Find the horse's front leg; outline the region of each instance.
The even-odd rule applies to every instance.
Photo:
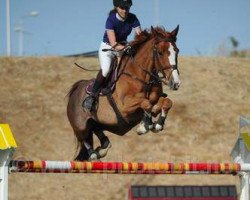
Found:
[[[147,133],[148,131],[153,129],[152,115],[151,112],[153,106],[148,99],[145,99],[145,97],[144,93],[138,93],[134,96],[128,96],[125,98],[124,99],[122,107],[122,112],[124,116],[130,116],[128,115],[134,113],[139,109],[137,108],[141,108],[144,111],[142,119],[142,121],[137,129],[137,133],[140,135]]]
[[[137,129],[138,136],[139,135],[141,135],[146,133],[154,128],[154,125],[153,124],[151,111],[153,106],[152,105],[149,100],[146,99],[145,98],[141,104],[141,107],[144,111],[142,121]]]
[[[160,112],[160,115],[158,119],[154,124],[154,127],[155,131],[162,131],[164,129],[165,121],[167,117],[167,115],[172,106],[173,103],[172,102],[168,97],[160,97],[157,103],[153,106],[152,111],[153,114],[158,115]]]

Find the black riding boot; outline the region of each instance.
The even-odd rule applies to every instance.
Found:
[[[96,102],[97,98],[98,100],[99,93],[102,88],[103,83],[105,82],[105,78],[102,74],[102,72],[100,69],[99,73],[98,73],[96,78],[92,89],[92,93],[87,97],[85,99],[82,104],[82,106],[86,109],[90,111],[92,111]]]

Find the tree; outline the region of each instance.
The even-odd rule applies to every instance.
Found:
[[[233,48],[230,54],[232,56],[238,56],[238,52],[237,49],[239,45],[238,39],[237,41],[236,38],[232,36],[230,37],[229,38],[229,39]]]

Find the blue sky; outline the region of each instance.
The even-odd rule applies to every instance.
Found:
[[[25,32],[23,42],[23,51],[24,55],[64,55],[75,54],[97,50],[102,39],[107,15],[112,6],[112,0],[11,0],[11,36],[12,40],[11,51],[12,55],[18,55],[19,42],[19,35],[14,30],[18,25],[21,18],[23,21],[23,28]],[[163,26],[168,30],[173,30],[179,23],[180,29],[177,42],[181,55],[216,55],[219,47],[230,48],[229,36],[233,36],[238,40],[240,49],[250,49],[250,0],[159,0],[159,17],[157,17],[155,10],[155,3],[157,0],[133,0],[134,4],[130,11],[135,13],[141,22],[143,29],[147,28],[159,21],[159,25]],[[0,55],[6,55],[6,26],[5,22],[6,18],[5,7],[6,0],[0,0]],[[39,11],[38,17],[23,17],[32,11]]]

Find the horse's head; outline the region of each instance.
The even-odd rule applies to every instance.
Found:
[[[155,28],[151,27],[151,33],[153,37],[153,65],[157,72],[161,72],[163,76],[163,80],[162,78],[163,83],[168,84],[170,88],[177,91],[181,83],[179,75],[178,64],[178,54],[179,50],[176,45],[176,37],[178,33],[179,28],[179,24],[172,32],[166,32],[161,28]]]

